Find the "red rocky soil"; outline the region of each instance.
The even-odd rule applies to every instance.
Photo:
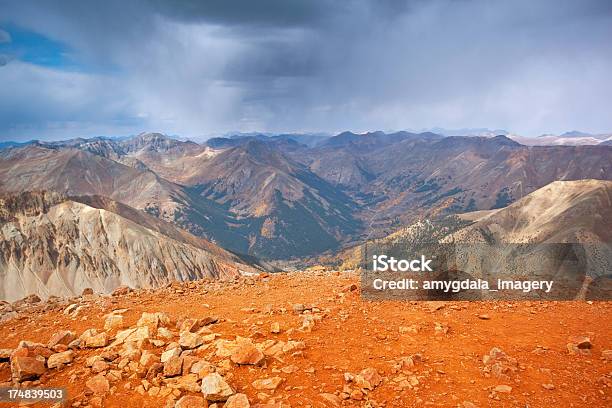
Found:
[[[0,382],[5,386],[36,387],[66,386],[69,396],[63,407],[194,407],[198,406],[243,407],[612,407],[612,302],[368,302],[360,299],[358,276],[350,273],[296,273],[246,278],[229,282],[200,281],[176,284],[164,289],[134,291],[113,296],[89,294],[76,298],[36,302],[37,298],[11,305],[4,303],[0,336]],[[51,406],[40,402],[31,406]]]

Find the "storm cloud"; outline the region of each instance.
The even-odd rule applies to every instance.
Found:
[[[35,33],[58,45],[52,64],[25,56],[32,41],[19,48],[19,38],[15,34],[8,54],[0,71],[0,139],[60,138],[106,134],[128,134],[151,130],[195,138],[230,131],[352,131],[476,127],[500,128],[527,135],[576,129],[595,133],[612,131],[609,96],[612,92],[612,3],[608,1],[375,1],[290,0],[236,1],[58,1],[16,2],[0,0],[0,38],[11,38],[12,29]]]

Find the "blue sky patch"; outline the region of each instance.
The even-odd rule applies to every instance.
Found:
[[[11,59],[16,59],[33,64],[41,66],[59,69],[74,69],[79,67],[71,56],[71,51],[70,47],[63,43],[52,39],[38,33],[20,28],[13,25],[0,25],[0,29],[8,33],[10,37],[10,41],[6,42],[0,42],[0,53]]]

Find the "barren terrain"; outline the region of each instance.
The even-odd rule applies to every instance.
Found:
[[[610,302],[365,302],[360,298],[358,274],[349,272],[324,272],[263,275],[227,281],[205,280],[173,284],[163,289],[136,291],[116,296],[90,294],[70,299],[55,299],[42,303],[5,305],[0,329],[0,349],[15,349],[23,339],[44,345],[23,344],[21,349],[3,351],[0,382],[17,384],[7,355],[44,355],[49,366],[49,355],[73,348],[67,360],[72,362],[45,371],[38,379],[21,381],[21,386],[66,386],[70,395],[65,406],[145,407],[207,406],[200,388],[202,381],[209,382],[212,370],[221,375],[233,393],[245,394],[251,406],[280,407],[424,407],[609,407],[612,403],[612,333],[609,327],[611,307]],[[144,326],[137,341],[103,347],[90,347],[117,342],[117,331]],[[46,349],[51,336],[66,329],[82,340]],[[247,406],[243,396],[230,398],[232,407]],[[161,353],[173,349],[171,358],[159,364]],[[166,315],[146,315],[141,319],[143,312],[160,312]],[[88,329],[96,329],[98,334],[81,335]]]

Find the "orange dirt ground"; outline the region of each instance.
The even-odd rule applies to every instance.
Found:
[[[234,389],[247,395],[252,405],[269,401],[283,402],[292,407],[330,407],[335,405],[322,397],[321,393],[341,394],[346,385],[344,372],[355,374],[368,367],[374,367],[383,378],[382,383],[360,400],[344,399],[339,406],[354,407],[372,406],[399,407],[612,407],[612,363],[602,358],[602,351],[612,348],[612,302],[370,302],[362,300],[357,289],[352,291],[347,286],[359,283],[358,275],[351,273],[293,273],[241,279],[233,282],[189,282],[158,290],[141,290],[117,297],[90,295],[69,300],[86,306],[75,318],[65,315],[62,307],[45,312],[40,305],[20,313],[17,318],[0,324],[0,348],[15,348],[21,339],[46,343],[52,334],[63,329],[75,331],[77,336],[90,327],[104,331],[104,315],[115,309],[128,308],[124,315],[128,326],[135,325],[142,312],[166,312],[173,321],[191,317],[219,316],[220,322],[209,327],[226,339],[252,336],[254,343],[269,339],[305,341],[304,355],[288,355],[279,360],[267,357],[265,366],[232,366],[225,377]],[[85,406],[88,402],[85,381],[93,375],[85,365],[85,358],[102,352],[98,349],[79,349],[73,364],[49,371],[40,378],[40,386],[65,386],[69,393],[68,406]],[[103,400],[104,407],[164,407],[168,399],[139,394],[134,390],[141,380],[125,376]],[[506,378],[485,374],[483,358],[494,346],[518,361],[517,371]],[[299,330],[302,324],[301,316],[292,309],[298,303],[317,307],[322,317],[310,331]],[[265,391],[269,396],[259,395],[251,384],[255,379],[280,375],[285,381],[273,392]],[[568,353],[568,337],[587,335],[593,344],[589,355]],[[399,371],[393,365],[400,358],[419,353],[424,359],[407,370]],[[4,363],[0,372],[0,382],[10,381],[11,372],[8,363]],[[419,383],[410,387],[399,386],[401,379],[415,377]],[[501,384],[513,387],[510,393],[491,392]],[[279,370],[293,364],[300,369],[288,375]],[[280,322],[280,334],[270,333],[271,322]],[[436,322],[449,326],[448,333],[434,330]],[[417,333],[398,329],[411,326]],[[553,384],[553,389],[545,389],[542,384]],[[37,403],[31,406],[48,406],[52,404]],[[130,391],[123,386],[131,381]]]

